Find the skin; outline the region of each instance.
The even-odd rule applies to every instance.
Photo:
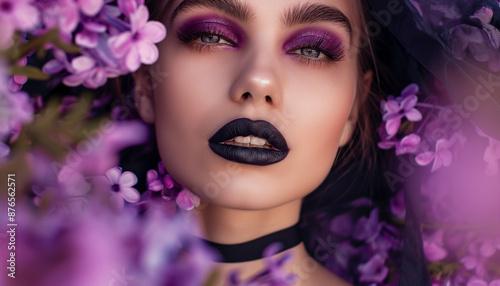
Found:
[[[350,140],[355,125],[357,100],[371,83],[371,72],[361,76],[358,67],[357,37],[339,23],[324,21],[287,26],[282,21],[282,15],[295,6],[307,3],[322,4],[335,7],[347,16],[354,30],[359,30],[360,17],[357,2],[348,0],[272,0],[244,1],[252,15],[248,20],[237,19],[211,7],[197,7],[180,12],[171,22],[172,9],[168,10],[164,22],[169,32],[166,39],[159,45],[160,58],[152,69],[167,73],[165,78],[153,84],[150,93],[136,93],[137,108],[144,121],[155,124],[160,154],[167,170],[174,179],[200,197],[204,203],[193,212],[199,218],[202,228],[200,235],[212,241],[222,243],[241,243],[290,226],[298,222],[302,199],[322,182],[331,168],[339,148]],[[208,140],[221,126],[236,118],[249,118],[253,120],[265,120],[273,124],[283,134],[289,147],[289,154],[283,161],[269,166],[256,166],[231,162],[215,154],[208,146]],[[203,15],[213,15],[232,21],[245,37],[245,42],[237,47],[225,40],[207,45],[200,37],[188,43],[179,40],[177,31],[188,21]],[[317,59],[303,54],[301,49],[283,51],[284,44],[300,30],[319,29],[335,36],[343,44],[343,55],[339,61],[325,60],[324,54]],[[288,268],[299,276],[299,285],[343,285],[342,281],[315,262],[304,273],[304,261],[310,258],[301,244],[290,250],[297,257]],[[219,266],[223,273],[235,268],[239,269],[249,276],[262,266],[262,260],[243,263]],[[148,85],[148,69],[141,69],[135,76],[138,87]],[[174,1],[173,8],[183,1]]]

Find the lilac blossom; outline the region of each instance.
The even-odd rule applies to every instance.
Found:
[[[154,63],[158,57],[158,50],[154,43],[160,42],[166,35],[165,27],[160,23],[156,21],[148,21],[149,13],[145,6],[141,6],[136,9],[138,10],[130,14],[131,27],[131,31],[126,31],[109,39],[108,43],[112,53],[118,58],[123,58],[123,64],[129,72],[133,72],[137,70],[141,63],[148,64]]]
[[[433,172],[437,170],[442,166],[450,166],[452,159],[452,153],[449,149],[451,144],[447,139],[439,139],[436,143],[436,151],[432,152],[432,151],[425,152],[420,154],[415,157],[415,161],[421,166],[425,166],[429,164],[434,161],[431,171]]]
[[[448,256],[448,252],[444,246],[443,238],[444,230],[439,230],[431,234],[423,234],[423,247],[425,255],[429,262],[434,262],[439,261]]]
[[[380,149],[390,149],[394,147],[396,148],[396,154],[398,155],[409,154],[413,154],[417,152],[419,148],[421,140],[420,136],[416,134],[410,134],[399,140],[385,141],[383,140],[377,144]]]
[[[149,170],[147,173],[147,178],[148,190],[155,191],[155,192],[163,190],[164,186],[163,187],[163,183],[156,170]]]
[[[29,31],[35,28],[39,22],[39,12],[33,5],[33,0],[0,0],[0,36],[0,50],[4,49],[12,44],[13,36],[15,30],[24,31]]]
[[[389,96],[388,101],[381,101],[381,109],[383,113],[383,119],[385,123],[386,121],[385,128],[389,139],[395,136],[401,124],[401,120],[405,117],[410,121],[416,122],[422,120],[422,115],[415,107],[419,98],[415,95],[418,93],[419,89],[418,85],[414,84],[411,84],[404,89],[401,93],[401,97],[394,98],[393,96]]]
[[[112,193],[112,201],[118,208],[123,208],[124,202],[125,201],[132,203],[138,202],[140,198],[140,194],[136,189],[132,187],[137,183],[137,177],[132,172],[126,171],[122,173],[122,169],[117,167],[111,169],[106,172],[106,176],[110,183],[110,189]]]
[[[33,117],[33,107],[30,103],[28,94],[22,91],[12,92],[7,88],[7,79],[2,76],[6,75],[0,70],[0,141],[11,136],[15,133],[20,131],[21,125],[32,121]]]
[[[140,6],[144,5],[144,0],[117,0],[118,6],[125,16],[130,17],[131,14],[137,11]]]
[[[67,76],[63,79],[63,83],[68,86],[77,86],[82,84],[86,87],[90,88],[95,89],[105,84],[108,78],[114,78],[120,75],[120,71],[111,67],[99,66],[97,62],[91,57],[84,55],[74,58],[71,62],[71,68],[68,70],[73,74]]]
[[[189,190],[185,188],[183,188],[178,194],[176,198],[176,202],[179,207],[185,210],[191,210],[196,207],[200,206],[200,198]]]
[[[390,205],[390,209],[392,214],[399,219],[404,219],[406,215],[406,209],[404,197],[404,191],[400,189],[395,196],[391,198]]]
[[[139,233],[140,239],[140,254],[138,258],[138,265],[142,271],[142,275],[138,277],[138,285],[180,285],[193,286],[202,285],[209,271],[211,266],[210,262],[216,259],[215,253],[209,249],[196,237],[192,234],[200,227],[186,220],[181,216],[166,216],[161,205],[152,205],[146,212],[146,222],[144,223],[143,230]]]
[[[498,50],[500,46],[500,31],[490,23],[493,17],[493,12],[491,8],[487,7],[481,7],[474,15],[470,17],[471,21],[475,23],[475,26],[467,24],[460,24],[450,29],[449,34],[452,50],[455,56],[459,59],[465,59],[468,51],[472,55],[475,60],[479,62],[488,62],[491,70],[494,71],[500,71],[500,51]]]
[[[500,160],[500,141],[497,140],[489,136],[483,132],[480,128],[476,126],[476,131],[479,135],[480,136],[488,139],[489,143],[487,147],[483,156],[483,160],[488,163],[486,170],[486,173],[491,176],[495,176],[498,172],[499,166],[498,160]]]
[[[385,258],[378,254],[376,254],[367,262],[358,266],[358,269],[361,274],[360,281],[363,282],[373,282],[380,283],[384,281],[387,276],[389,271],[385,263]]]

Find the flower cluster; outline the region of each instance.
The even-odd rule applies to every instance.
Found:
[[[424,166],[432,163],[431,172],[422,183],[422,231],[424,252],[429,263],[429,268],[435,285],[498,285],[500,274],[497,266],[500,262],[500,226],[496,218],[500,217],[497,206],[500,201],[498,167],[499,154],[498,150],[499,142],[486,134],[475,125],[454,120],[459,117],[453,111],[452,107],[438,106],[430,96],[425,102],[419,102],[417,97],[419,90],[418,85],[412,84],[403,90],[400,97],[395,98],[391,96],[381,104],[383,123],[379,130],[382,141],[378,143],[381,149],[395,148],[398,156],[410,153],[416,164]],[[403,191],[399,191],[391,202],[391,211],[394,217],[403,219],[405,211],[403,196]]]
[[[166,35],[165,27],[161,23],[154,21],[148,21],[149,13],[142,0],[118,0],[118,7],[111,4],[112,0],[91,2],[79,1],[64,1],[65,4],[61,5],[55,1],[51,3],[55,9],[49,9],[45,2],[39,5],[40,8],[45,7],[41,12],[47,22],[42,24],[45,30],[54,26],[58,28],[63,38],[75,43],[82,49],[80,55],[70,57],[62,51],[56,48],[54,52],[54,59],[45,64],[43,71],[49,74],[56,74],[64,71],[69,74],[63,78],[63,83],[68,86],[77,86],[82,84],[89,88],[96,88],[105,84],[107,79],[136,71],[141,64],[152,64],[158,59],[158,49],[154,44],[163,40]]]
[[[449,118],[453,112],[450,108],[446,108],[428,102],[434,100],[431,98],[426,102],[418,102],[419,87],[415,84],[410,84],[401,92],[401,96],[397,97],[389,96],[387,101],[383,100],[381,103],[381,111],[383,115],[383,123],[379,130],[381,140],[378,144],[379,148],[384,149],[396,148],[395,149],[397,155],[411,154],[415,155],[414,161],[421,166],[432,164],[432,173],[443,166],[450,166],[453,156],[452,149],[458,145],[463,145],[466,139],[459,129],[455,128]]]
[[[148,188],[146,193],[144,194],[145,198],[154,199],[158,194],[160,200],[165,206],[165,208],[174,211],[176,207],[173,203],[174,200],[181,209],[188,211],[200,205],[200,198],[190,191],[176,183],[166,172],[162,162],[158,162],[158,171],[154,170],[149,170],[147,173],[147,180]]]
[[[436,0],[430,1],[410,0],[419,11],[421,16],[434,32],[447,44],[456,59],[463,60],[469,57],[478,62],[487,64],[492,72],[496,72],[500,71],[500,32],[498,27],[494,26],[493,21],[494,8],[499,8],[494,6],[480,5],[475,5],[477,1],[464,0],[454,1],[448,1]],[[496,1],[498,5],[500,2]]]
[[[329,269],[344,279],[356,285],[394,285],[398,284],[394,279],[395,269],[391,269],[391,265],[396,265],[402,246],[400,230],[386,220],[380,217],[380,209],[373,206],[373,201],[364,198],[352,202],[352,210],[331,219],[329,215],[320,215],[316,218],[320,225],[321,229],[313,240],[310,249],[314,249],[315,258],[321,262]]]

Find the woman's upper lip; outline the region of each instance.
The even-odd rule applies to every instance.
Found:
[[[247,118],[240,118],[227,123],[216,132],[208,141],[212,143],[221,143],[232,139],[239,136],[243,137],[252,136],[264,139],[275,148],[281,151],[288,151],[288,147],[284,137],[275,126],[268,122],[263,120],[254,121]]]

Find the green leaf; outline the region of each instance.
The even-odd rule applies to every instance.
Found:
[[[51,77],[43,72],[43,71],[36,67],[30,66],[12,66],[9,72],[13,75],[25,76],[31,79],[38,80],[46,80],[50,78]]]

